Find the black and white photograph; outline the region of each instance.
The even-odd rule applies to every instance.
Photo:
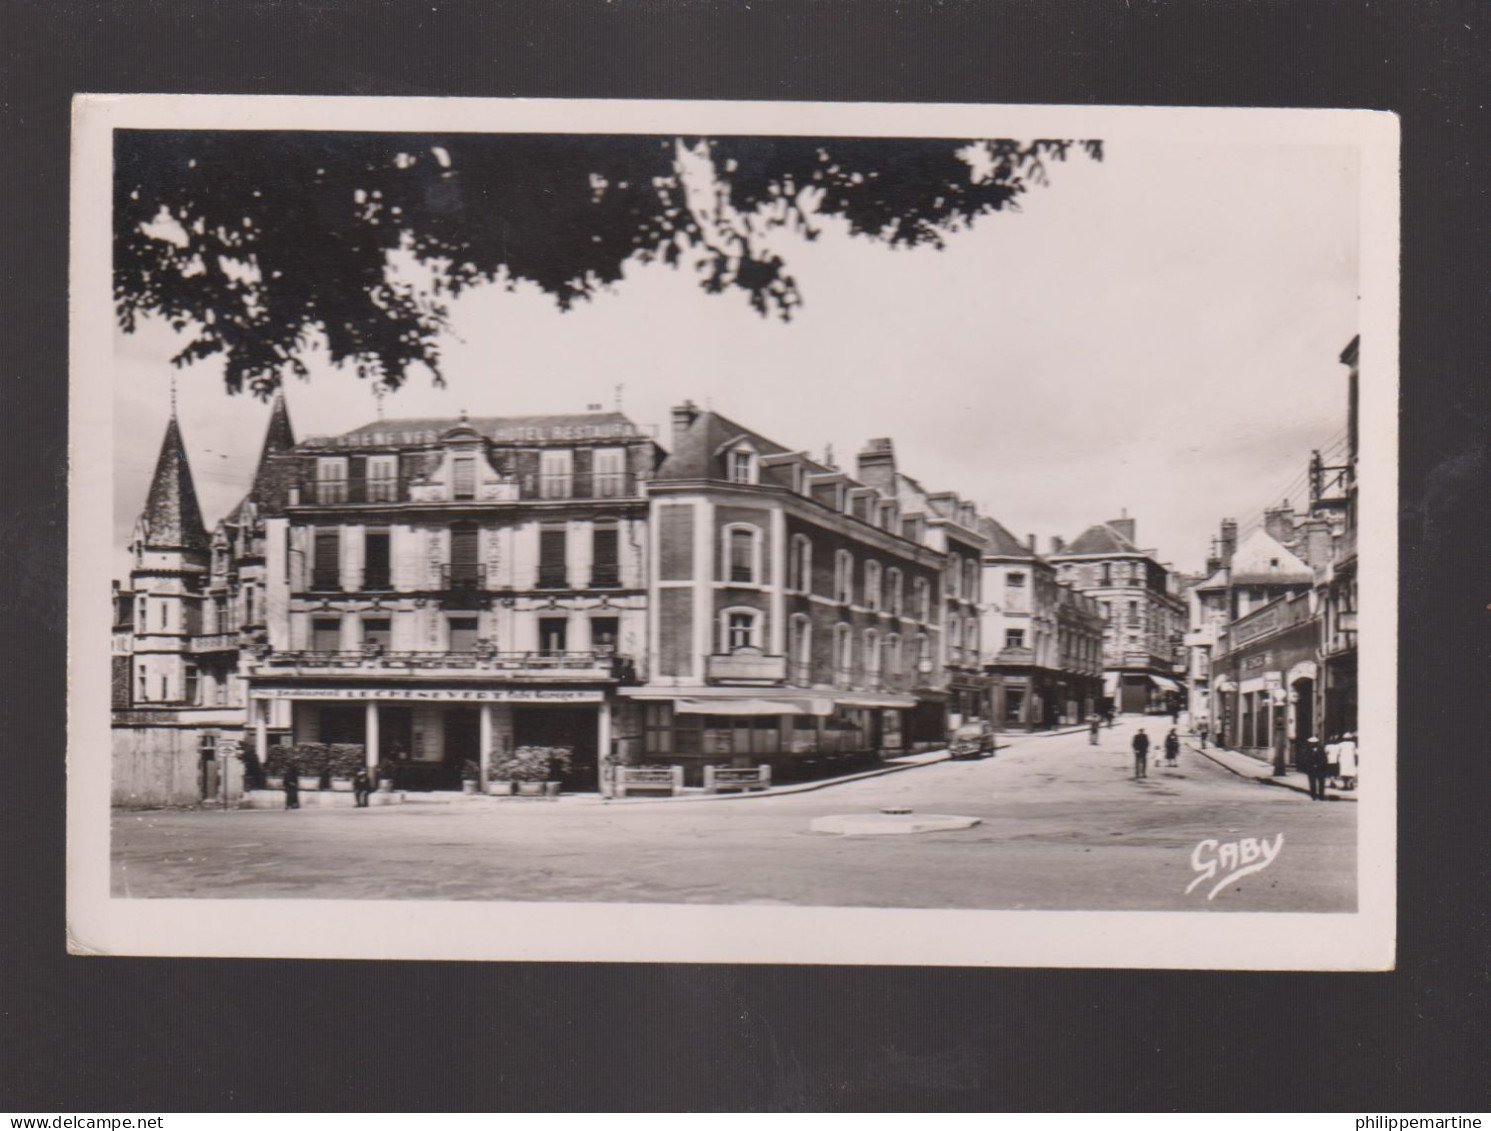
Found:
[[[1368,111],[130,96],[91,96],[74,108],[68,931],[75,954],[1383,970],[1394,965],[1396,717],[1397,120]]]

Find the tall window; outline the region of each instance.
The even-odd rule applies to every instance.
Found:
[[[468,523],[453,524],[450,533],[450,554],[449,583],[452,588],[466,588],[481,587],[482,579],[479,558],[479,534],[476,525]]]
[[[148,678],[146,670],[142,666],[137,669],[137,699],[142,702],[148,700]]]
[[[917,636],[917,661],[919,671],[926,672],[930,671],[932,662],[932,644],[929,635],[922,633]]]
[[[537,588],[560,589],[567,587],[567,529],[563,527],[546,527],[540,529],[540,548],[538,577]]]
[[[470,500],[476,497],[476,459],[470,455],[453,458],[452,477],[452,497],[457,500]]]
[[[600,498],[622,497],[625,493],[625,448],[598,448],[593,451],[593,462],[594,496]]]
[[[347,483],[348,465],[346,456],[326,457],[318,459],[316,469],[315,500],[319,505],[339,504],[347,502]]]
[[[329,618],[317,617],[312,620],[312,650],[318,652],[334,652],[340,650],[341,632],[340,618]]]
[[[965,647],[969,654],[970,661],[976,661],[980,642],[978,620],[974,617],[969,617],[966,622],[964,641]]]
[[[540,477],[540,497],[545,498],[570,498],[572,493],[572,452],[568,449],[556,449],[541,452]]]
[[[592,530],[592,566],[591,587],[596,588],[614,588],[620,585],[618,550],[619,546],[619,530],[615,523],[597,523]]]
[[[793,617],[790,623],[790,635],[789,650],[792,667],[792,682],[799,686],[808,686],[811,682],[811,621],[805,616],[800,614]]]
[[[887,572],[888,611],[893,615],[898,617],[902,615],[904,610],[903,573],[898,567],[891,567]]]
[[[386,652],[391,646],[391,620],[387,617],[365,618],[362,623],[363,633],[363,643],[365,647],[375,647]]]
[[[724,651],[729,654],[745,649],[756,649],[760,648],[759,637],[760,614],[752,610],[730,610],[725,613],[724,630]]]
[[[335,591],[341,588],[340,568],[341,564],[341,533],[339,527],[325,526],[315,528],[314,541],[312,590]]]
[[[886,638],[885,647],[886,656],[885,669],[888,675],[897,676],[903,674],[903,664],[902,639],[898,634],[891,634]]]
[[[475,651],[479,635],[479,625],[478,618],[471,616],[451,617],[447,620],[448,643],[448,651],[467,653]]]
[[[851,604],[853,600],[853,584],[854,562],[852,555],[847,550],[838,550],[835,556],[835,600],[843,604]]]
[[[968,557],[964,562],[964,599],[975,604],[979,599],[979,576],[980,566],[978,560]]]
[[[927,578],[914,578],[915,611],[917,619],[924,623],[931,623],[931,607],[930,584]]]
[[[867,629],[864,634],[863,656],[866,676],[872,681],[879,677],[881,658],[880,654],[879,635],[875,629]]]
[[[757,580],[757,549],[758,533],[755,528],[746,526],[729,526],[725,532],[726,543],[727,581],[738,584],[755,584]]]
[[[591,650],[596,652],[613,653],[617,650],[619,637],[619,618],[612,616],[590,618]]]
[[[1102,586],[1109,586],[1112,582],[1112,566],[1108,563],[1101,563],[1099,566],[1099,577],[1098,584]]]
[[[872,611],[879,611],[881,607],[882,587],[882,568],[879,562],[873,561],[866,561],[864,568],[864,604]]]
[[[189,705],[195,705],[199,703],[200,687],[200,675],[196,664],[186,664],[184,670],[184,689],[183,700]]]
[[[538,621],[540,650],[547,654],[556,654],[565,652],[567,647],[567,617],[541,617]]]
[[[748,448],[742,447],[731,450],[728,454],[728,477],[731,482],[747,484],[756,482],[756,454]]]
[[[390,562],[390,532],[385,529],[369,529],[365,535],[365,552],[363,588],[370,590],[384,590],[390,588],[391,583]]]
[[[948,561],[945,570],[948,597],[955,600],[961,598],[961,585],[962,571],[958,557],[952,556]]]
[[[377,455],[368,457],[366,465],[367,489],[367,501],[372,502],[390,502],[397,501],[397,477],[398,457],[394,455]]]
[[[834,655],[836,682],[839,687],[847,686],[851,677],[852,665],[852,638],[850,626],[841,623],[835,626]]]
[[[797,534],[792,537],[789,562],[788,588],[799,593],[811,593],[811,568],[812,544],[806,535]]]
[[[948,653],[951,662],[956,663],[961,662],[962,640],[962,623],[960,618],[952,617],[948,619],[948,639],[947,643]]]

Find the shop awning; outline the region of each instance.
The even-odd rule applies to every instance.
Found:
[[[1180,689],[1178,684],[1173,680],[1162,676],[1150,675],[1150,679],[1153,684],[1162,690],[1178,692]]]
[[[827,716],[833,713],[833,701],[825,699],[805,698],[800,699],[722,698],[718,699],[680,698],[674,701],[674,714],[692,714],[734,716],[763,716],[796,715]]]
[[[1238,690],[1238,686],[1234,681],[1224,680],[1216,684],[1214,690],[1219,693],[1233,693]]]
[[[838,706],[853,708],[880,709],[909,709],[916,706],[916,698],[908,696],[886,696],[878,698],[845,698],[837,700]]]
[[[1118,673],[1105,673],[1104,677],[1103,688],[1104,695],[1108,697],[1114,696],[1117,691],[1119,681],[1119,677]]]

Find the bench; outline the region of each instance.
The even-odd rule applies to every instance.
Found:
[[[747,792],[753,790],[771,788],[771,765],[763,764],[756,767],[741,767],[706,765],[704,769],[704,790],[709,793],[719,793],[729,791]]]
[[[683,788],[683,766],[652,767],[617,766],[614,789],[616,797],[621,798],[638,794],[673,796]]]

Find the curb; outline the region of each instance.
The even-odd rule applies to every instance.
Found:
[[[1308,787],[1268,775],[1261,776],[1245,773],[1212,754],[1209,750],[1197,747],[1187,739],[1187,746],[1194,752],[1198,753],[1235,776],[1259,783],[1286,789],[1304,795],[1309,796]],[[1340,790],[1330,790],[1330,796],[1332,800],[1356,802],[1357,798],[1343,795]]]
[[[599,803],[604,805],[663,804],[724,801],[739,801],[810,792],[941,763],[950,760],[944,750],[938,757],[899,765],[888,765],[851,775],[748,792],[647,798],[602,798]]]

